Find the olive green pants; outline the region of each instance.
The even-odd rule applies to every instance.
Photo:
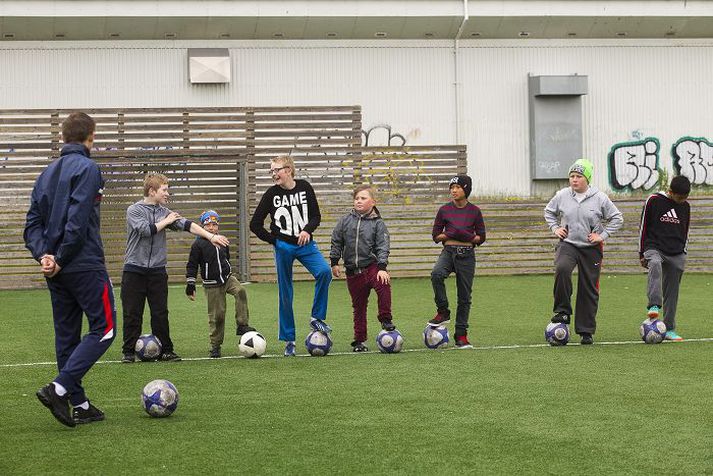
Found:
[[[224,339],[226,304],[226,295],[229,294],[235,298],[235,316],[236,326],[243,325],[247,325],[249,321],[249,314],[246,291],[240,284],[236,277],[231,275],[223,286],[209,287],[205,287],[204,289],[208,305],[208,315],[211,346],[218,346],[222,345]]]

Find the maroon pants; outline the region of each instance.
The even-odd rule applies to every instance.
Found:
[[[378,300],[378,320],[381,322],[392,320],[391,307],[391,289],[390,284],[385,284],[381,283],[377,280],[378,266],[374,263],[363,270],[361,273],[347,276],[347,285],[352,299],[354,326],[354,340],[360,342],[365,342],[367,339],[367,310],[368,300],[371,289],[375,289]]]

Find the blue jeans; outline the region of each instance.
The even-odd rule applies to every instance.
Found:
[[[279,339],[283,341],[295,341],[295,329],[293,305],[293,263],[296,258],[312,275],[316,280],[314,297],[312,309],[312,317],[322,320],[326,318],[328,299],[328,292],[332,277],[330,267],[320,252],[315,242],[311,241],[303,246],[294,245],[277,239],[274,247],[279,293]]]

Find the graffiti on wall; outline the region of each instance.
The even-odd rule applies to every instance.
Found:
[[[659,177],[659,156],[660,144],[658,139],[654,137],[649,137],[640,140],[615,144],[611,149],[608,155],[610,181],[613,187],[618,190],[628,189],[633,190],[641,189],[648,190],[652,188],[657,184]]]
[[[695,185],[713,185],[713,145],[704,138],[683,137],[676,142],[672,147],[671,151],[673,159],[673,164],[678,174],[686,176]]]
[[[379,124],[366,130],[362,130],[362,146],[394,146],[398,147],[406,145],[407,140],[401,133],[393,132],[390,124]]]

